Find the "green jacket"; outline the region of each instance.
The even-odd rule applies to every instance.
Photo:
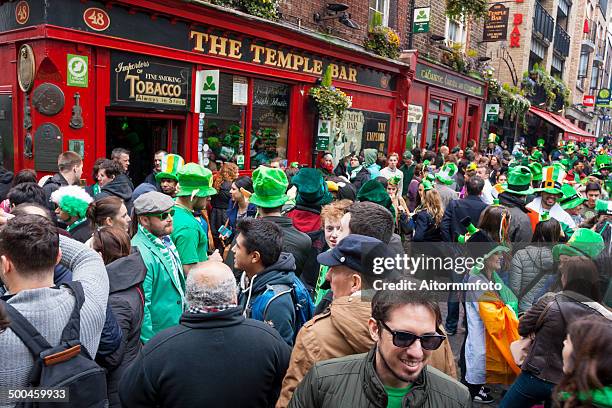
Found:
[[[147,270],[142,286],[144,297],[144,314],[140,338],[143,343],[148,342],[154,335],[163,330],[179,323],[179,319],[183,312],[183,303],[179,289],[179,284],[184,294],[185,288],[185,280],[182,269],[178,272],[179,282],[175,281],[172,272],[172,266],[158,250],[142,233],[138,232],[132,239],[132,245],[138,247]]]
[[[375,371],[374,364],[376,348],[372,348],[369,353],[353,355],[317,363],[308,373],[296,389],[288,406],[290,408],[387,408],[387,395],[383,385]],[[422,373],[404,399],[403,407],[418,408],[455,408],[472,407],[471,399],[467,388],[455,380],[432,367],[428,365]]]

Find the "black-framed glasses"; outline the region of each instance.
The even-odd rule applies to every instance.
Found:
[[[170,210],[162,213],[152,213],[146,214],[146,216],[159,218],[159,219],[163,221],[167,219],[170,216],[174,216],[175,212],[174,208]]]
[[[404,331],[395,331],[388,327],[383,321],[379,321],[383,328],[390,332],[392,335],[392,340],[395,347],[404,348],[410,347],[417,339],[421,342],[421,347],[426,350],[435,350],[439,348],[446,337],[442,335],[434,334],[428,334],[420,336],[410,332]]]

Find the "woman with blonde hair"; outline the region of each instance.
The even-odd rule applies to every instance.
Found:
[[[227,219],[226,212],[228,209],[231,196],[230,192],[233,182],[238,178],[239,168],[235,163],[225,162],[221,167],[218,173],[213,176],[213,188],[217,189],[217,194],[211,197],[211,204],[212,210],[210,214],[210,231],[214,240],[215,248],[220,248],[221,243],[218,237],[218,231],[220,227],[224,225]]]
[[[387,186],[387,192],[390,196],[393,208],[395,215],[395,232],[401,235],[403,231],[401,227],[403,224],[408,222],[408,218],[409,210],[405,200],[399,193],[399,186],[402,182],[401,178],[396,176],[392,176],[388,181]]]
[[[442,201],[438,192],[434,187],[431,181],[424,179],[419,186],[419,194],[421,199],[421,203],[419,207],[415,209],[415,214],[413,215],[414,225],[414,231],[413,242],[438,242],[442,241],[440,226],[444,213]]]

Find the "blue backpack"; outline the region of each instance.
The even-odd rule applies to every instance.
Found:
[[[295,317],[293,329],[294,329],[294,341],[298,332],[305,323],[313,318],[315,309],[313,301],[308,290],[300,279],[294,276],[294,280],[292,285],[280,284],[268,285],[265,291],[252,303],[251,308],[250,317],[257,320],[266,321],[267,314],[270,304],[275,300],[285,295],[290,295],[294,306]]]

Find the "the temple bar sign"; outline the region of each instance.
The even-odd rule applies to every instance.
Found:
[[[446,72],[442,70],[419,63],[416,64],[416,79],[425,82],[443,87],[474,96],[479,97],[484,97],[484,85],[479,83],[473,82],[466,79]]]
[[[330,65],[333,79],[392,90],[396,87],[394,78],[390,75],[369,69],[344,63],[321,56],[294,49],[284,49],[278,44],[269,43],[261,44],[252,38],[244,37],[240,39],[234,38],[230,35],[212,34],[191,29],[190,36],[193,51],[209,55],[213,55],[290,71],[318,76],[322,76]]]
[[[507,40],[508,19],[509,15],[509,8],[500,3],[496,3],[489,8],[485,22],[483,32],[483,42],[492,42]]]

